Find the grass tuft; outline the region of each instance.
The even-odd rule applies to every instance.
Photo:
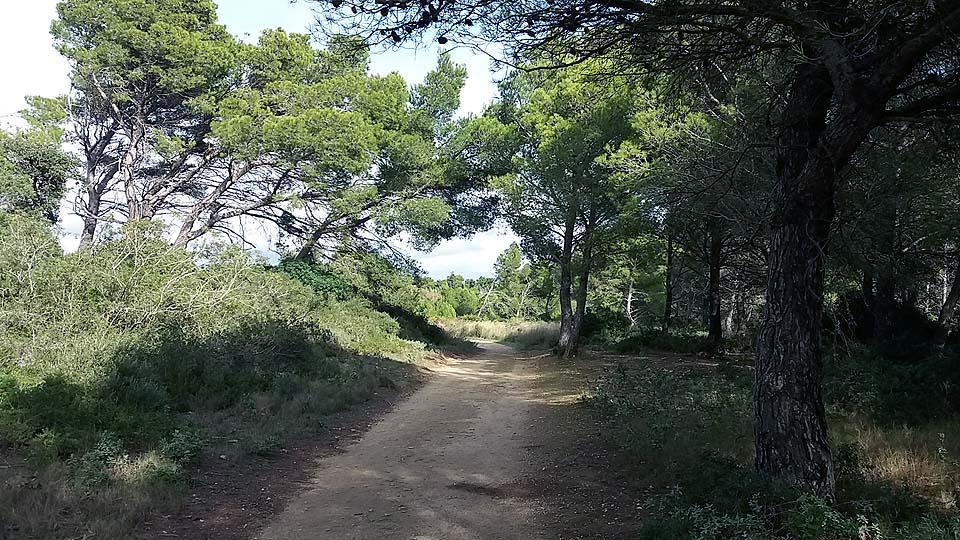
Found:
[[[503,321],[475,320],[460,318],[446,318],[438,320],[438,324],[452,337],[460,339],[476,339],[509,343],[525,348],[551,348],[559,338],[559,323],[553,322],[531,321]]]

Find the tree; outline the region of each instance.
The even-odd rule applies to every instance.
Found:
[[[703,320],[708,334],[705,346],[708,353],[721,351],[724,331],[724,311],[733,312],[744,297],[740,294],[725,294],[729,290],[747,291],[757,286],[741,269],[759,267],[751,254],[764,250],[762,230],[769,199],[767,195],[772,169],[766,156],[750,149],[763,146],[757,109],[758,84],[752,75],[744,79],[711,78],[708,73],[703,80],[692,81],[686,92],[675,91],[674,101],[691,103],[690,107],[697,111],[698,122],[687,124],[683,133],[670,139],[661,151],[664,156],[657,164],[645,187],[650,207],[647,211],[655,216],[662,213],[661,234],[670,238],[671,247],[680,249],[677,260],[670,254],[670,262],[689,271],[703,285],[696,298],[703,307]],[[623,166],[629,171],[629,156]]]
[[[0,211],[17,211],[44,218],[52,224],[58,220],[60,202],[65,192],[67,180],[72,177],[75,164],[74,159],[61,148],[63,132],[60,126],[65,116],[62,100],[33,97],[27,99],[31,107],[21,112],[21,116],[27,124],[26,128],[8,132],[0,131]]]
[[[685,122],[696,122],[696,115],[676,114],[659,107],[653,93],[618,78],[626,87],[615,93],[606,88],[608,63],[592,62],[557,71],[517,71],[501,85],[502,100],[487,113],[498,118],[508,130],[501,134],[501,145],[514,148],[514,174],[500,177],[493,183],[504,194],[506,219],[522,241],[523,250],[531,260],[559,268],[558,290],[561,328],[558,350],[565,356],[575,356],[587,307],[591,274],[620,239],[636,235],[648,217],[642,211],[640,188],[666,140],[676,135]],[[622,167],[628,159],[631,167]]]
[[[930,315],[938,321],[937,338],[941,347],[952,316],[950,275],[955,264],[955,240],[960,229],[960,210],[957,206],[955,131],[950,125],[911,133],[900,125],[871,134],[868,148],[859,155],[850,169],[836,226],[838,241],[842,246],[832,258],[837,275],[854,274],[859,277],[859,294],[845,300],[863,305],[867,312],[859,316],[854,338],[870,338],[876,351],[888,356],[909,356],[926,354],[933,343],[917,324],[924,315]]]
[[[617,185],[603,158],[618,148],[632,133],[630,121],[634,114],[635,98],[630,91],[611,95],[589,78],[602,66],[592,65],[563,71],[531,73],[518,71],[502,87],[503,100],[496,112],[504,123],[513,126],[517,144],[516,175],[502,178],[498,185],[507,200],[506,219],[521,239],[526,253],[536,260],[550,261],[560,267],[560,286],[561,331],[558,349],[565,357],[575,355],[586,307],[589,276],[604,238],[618,218],[620,200],[630,192]]]
[[[522,254],[519,246],[515,241],[502,253],[498,257],[494,265],[494,279],[496,284],[497,306],[496,312],[500,318],[509,319],[521,319],[525,317],[530,307],[531,293],[533,287],[532,276],[532,271],[529,265],[524,263]]]
[[[821,321],[823,316],[824,268],[840,173],[878,125],[954,115],[960,107],[958,45],[960,6],[955,2],[922,2],[900,3],[845,1],[700,1],[688,0],[595,2],[587,0],[559,3],[548,0],[427,2],[337,1],[342,19],[352,21],[354,27],[382,32],[382,39],[401,40],[434,31],[444,40],[504,39],[514,51],[540,50],[585,58],[610,55],[624,60],[624,68],[647,72],[666,70],[687,74],[705,65],[732,67],[773,61],[778,68],[773,87],[783,89],[772,96],[776,163],[774,210],[770,225],[765,312],[757,348],[754,404],[757,468],[766,476],[831,497],[834,490],[834,473],[820,384],[822,373]]]
[[[390,251],[387,240],[403,232],[424,248],[443,238],[488,227],[497,198],[486,189],[486,176],[463,164],[483,157],[468,120],[453,121],[466,71],[444,54],[424,83],[410,89],[398,75],[369,75],[367,49],[355,38],[331,35],[324,49],[314,49],[307,35],[267,29],[255,45],[236,43],[216,21],[216,7],[210,0],[65,0],[58,5],[59,17],[52,30],[59,50],[72,64],[71,125],[85,159],[84,183],[77,208],[84,220],[83,244],[91,243],[102,221],[160,220],[176,225],[172,243],[183,248],[215,230],[244,243],[244,221],[254,220],[279,229],[279,243],[305,259],[332,254],[346,238],[365,249]]]
[[[221,24],[216,24],[216,6],[211,0],[64,0],[57,5],[58,17],[51,28],[58,49],[72,65],[71,77],[75,95],[71,100],[74,131],[86,157],[85,197],[79,204],[85,224],[81,242],[92,242],[98,222],[115,208],[128,220],[150,219],[163,209],[168,198],[204,164],[195,158],[195,149],[203,144],[202,136],[208,119],[196,113],[190,102],[226,82],[234,60],[235,43]],[[116,184],[124,191],[124,205],[103,209],[104,195]],[[156,142],[166,143],[171,155],[157,163],[150,146]]]
[[[631,328],[639,328],[657,322],[664,309],[663,257],[667,252],[659,234],[652,227],[647,230],[638,230],[635,235],[622,238],[608,249],[608,254],[598,264],[595,282],[590,293],[590,306],[598,313],[618,314],[625,318]]]
[[[441,286],[442,295],[445,302],[452,307],[456,316],[475,315],[480,305],[480,294],[472,282],[467,281],[462,276],[452,273],[446,279],[437,283]]]

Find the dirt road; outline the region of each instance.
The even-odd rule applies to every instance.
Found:
[[[555,463],[558,451],[571,434],[557,433],[556,411],[575,402],[579,393],[578,385],[555,370],[545,372],[543,355],[517,352],[500,344],[482,344],[482,354],[454,360],[439,369],[426,385],[375,424],[359,441],[341,454],[320,460],[308,486],[260,536],[261,540],[354,540],[401,539],[406,540],[557,539],[549,503],[538,480]]]

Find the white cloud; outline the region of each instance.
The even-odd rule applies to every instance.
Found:
[[[51,22],[56,16],[56,0],[32,0],[25,2],[7,2],[3,9],[4,15],[0,20],[0,49],[3,53],[0,57],[0,73],[4,74],[3,83],[0,87],[0,117],[4,123],[15,123],[17,113],[25,107],[24,97],[28,95],[41,95],[51,97],[64,94],[69,90],[69,66],[54,48],[52,37],[49,32]]]
[[[508,229],[499,227],[492,230],[477,234],[468,239],[454,239],[442,242],[436,249],[429,253],[411,252],[412,256],[419,262],[428,275],[436,279],[446,278],[452,271],[469,278],[493,275],[493,266],[498,255],[507,249],[512,242],[518,241],[517,237]]]

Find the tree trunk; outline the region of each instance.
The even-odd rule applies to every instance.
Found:
[[[522,319],[526,305],[528,295],[532,286],[532,282],[527,281],[524,285],[520,295],[515,316],[516,319]]]
[[[186,248],[188,244],[210,231],[223,216],[212,210],[222,196],[253,168],[248,162],[231,161],[228,166],[228,175],[214,189],[194,205],[185,215],[173,245],[180,248]],[[205,222],[200,227],[194,228],[203,212],[210,212]]]
[[[897,306],[895,278],[888,272],[882,272],[877,279],[872,308],[874,321],[873,336],[875,345],[880,352],[885,352],[893,339],[896,325],[894,319]]]
[[[564,355],[573,339],[572,278],[572,265],[573,245],[576,220],[579,209],[577,204],[571,203],[565,221],[564,236],[560,264],[560,278],[559,295],[561,315],[561,321],[560,334],[557,349],[558,354]]]
[[[877,252],[879,258],[876,266],[875,287],[871,308],[873,316],[873,344],[876,350],[882,354],[890,352],[895,339],[896,324],[894,319],[897,309],[897,293],[899,253],[898,226],[897,221],[898,213],[896,201],[886,200],[873,209],[874,214],[878,216],[879,225],[876,230]]]
[[[861,289],[864,301],[868,307],[872,309],[874,298],[874,279],[873,272],[868,269],[864,269],[862,274]]]
[[[636,322],[633,310],[634,289],[633,285],[634,279],[632,267],[629,276],[627,291],[625,299],[625,309],[626,315],[629,321],[630,328],[634,328],[636,326]]]
[[[762,475],[777,481],[811,490],[821,496],[832,498],[835,483],[832,456],[827,437],[825,413],[821,391],[822,367],[821,339],[825,252],[834,211],[835,163],[829,168],[812,156],[818,149],[833,89],[826,70],[810,63],[796,67],[784,116],[777,160],[776,213],[771,228],[764,318],[758,336],[753,404],[755,428],[756,466]]]
[[[94,241],[96,231],[99,221],[101,194],[97,185],[90,184],[86,187],[87,197],[83,204],[83,226],[80,238],[80,244],[81,248],[91,246]]]
[[[672,236],[668,235],[667,239],[666,256],[665,281],[665,300],[662,324],[662,331],[666,334],[669,330],[672,318],[673,298],[673,288],[674,286],[672,278],[673,270],[673,245]]]
[[[948,335],[948,327],[953,318],[960,300],[960,255],[957,256],[957,265],[954,272],[953,280],[950,286],[949,291],[940,311],[937,322],[938,326],[935,344],[938,350],[942,350],[945,345],[946,339]]]
[[[579,345],[579,341],[584,321],[589,279],[592,263],[592,243],[588,232],[585,236],[583,247],[581,271],[578,277],[578,284],[576,302],[576,308],[573,317],[572,326],[569,339],[563,352],[564,358],[571,358],[577,355]]]
[[[493,280],[491,280],[490,285],[487,291],[481,304],[478,308],[476,315],[477,317],[481,317],[484,310],[489,304],[489,300],[493,292],[496,282]]]
[[[108,148],[116,133],[116,125],[111,123],[104,131],[98,133],[95,129],[91,130],[89,125],[84,119],[75,119],[79,128],[76,132],[79,140],[84,141],[83,145],[85,150],[85,184],[83,189],[86,193],[86,200],[82,201],[83,207],[79,210],[82,214],[83,226],[80,238],[80,247],[85,248],[93,244],[100,218],[102,197],[107,188],[118,170],[118,164],[115,160],[111,165],[103,166]]]
[[[722,246],[723,242],[722,233],[719,226],[714,223],[710,228],[709,253],[708,306],[708,326],[707,351],[713,353],[719,350],[722,339],[721,292],[720,279],[722,258]]]
[[[551,271],[550,280],[551,284],[547,291],[544,301],[544,310],[541,316],[542,319],[546,321],[551,319],[552,313],[551,306],[553,298],[554,292],[552,270]]]
[[[133,121],[127,132],[128,140],[128,145],[121,158],[118,171],[124,186],[128,210],[128,221],[135,221],[149,217],[143,205],[136,186],[136,168],[140,158],[140,148],[146,136],[145,122],[138,115]]]

